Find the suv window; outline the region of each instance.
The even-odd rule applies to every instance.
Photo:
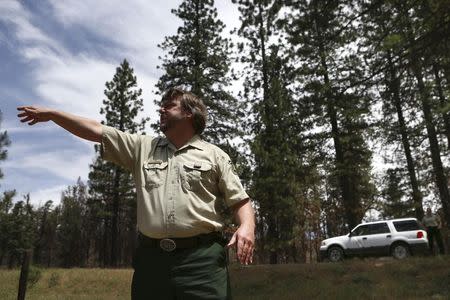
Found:
[[[362,225],[353,230],[353,231],[351,235],[353,236],[357,236],[368,235],[369,233],[369,229],[368,225]]]
[[[421,229],[418,223],[414,220],[409,220],[405,221],[395,221],[393,222],[395,229],[399,232],[408,231],[419,230]]]
[[[387,223],[377,223],[375,224],[370,224],[369,227],[369,234],[377,234],[390,233],[389,227],[388,227]]]

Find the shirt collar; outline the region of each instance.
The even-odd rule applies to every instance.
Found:
[[[178,149],[165,137],[162,137],[159,141],[156,147],[160,146],[165,147],[163,146],[168,146],[174,150],[175,151],[179,151],[183,149],[188,147],[192,147],[196,148],[200,150],[204,150],[204,145],[203,141],[199,135],[194,135],[187,143]]]

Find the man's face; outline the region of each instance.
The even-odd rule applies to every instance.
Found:
[[[183,110],[183,109],[179,100],[172,100],[164,103],[159,110],[160,114],[160,128],[163,133],[166,133],[167,131],[178,127],[181,128],[189,123],[189,118],[191,114]]]

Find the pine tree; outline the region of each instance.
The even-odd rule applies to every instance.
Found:
[[[297,76],[296,80],[299,84],[299,90],[305,95],[302,105],[313,113],[314,127],[319,128],[325,128],[333,145],[332,151],[333,155],[334,167],[330,175],[337,178],[330,183],[339,185],[339,201],[344,209],[346,223],[350,229],[360,222],[367,208],[371,205],[375,191],[374,185],[371,181],[371,152],[367,143],[370,131],[369,123],[371,103],[367,87],[363,85],[361,79],[365,75],[361,60],[352,46],[357,42],[356,13],[355,2],[349,1],[311,1],[299,0],[289,2],[291,10],[284,22],[288,37],[288,42],[292,44],[292,53],[297,63]],[[329,145],[329,138],[323,146]]]
[[[416,127],[417,113],[408,99],[415,98],[410,91],[415,88],[411,85],[412,79],[408,77],[406,62],[402,50],[395,46],[400,36],[396,32],[396,23],[392,20],[390,8],[386,5],[375,5],[369,3],[360,9],[367,12],[362,20],[364,32],[363,44],[367,50],[364,54],[370,73],[376,78],[380,78],[378,82],[374,82],[379,92],[383,115],[379,124],[379,131],[383,146],[387,151],[391,161],[399,166],[399,171],[406,164],[410,188],[410,203],[405,205],[413,205],[416,218],[421,219],[423,215],[422,193],[419,185],[417,164],[413,156],[413,138],[412,133]],[[388,178],[393,179],[394,171],[388,171]],[[400,144],[402,147],[393,147]]]
[[[440,142],[443,157],[447,154],[450,148],[450,116],[449,111],[450,105],[450,101],[448,93],[450,90],[449,82],[450,76],[450,25],[449,21],[450,13],[450,4],[446,1],[436,1],[412,3],[415,7],[415,14],[420,22],[419,26],[424,29],[423,34],[420,38],[421,49],[421,53],[427,65],[427,75],[433,79],[433,84],[432,97],[435,98],[434,105],[434,109],[436,116],[436,125],[438,134],[446,138],[446,142]]]
[[[38,208],[36,212],[37,230],[38,233],[34,247],[33,256],[33,262],[36,264],[41,264],[44,250],[48,245],[48,241],[46,241],[47,236],[48,232],[48,218],[53,204],[53,200],[48,200],[43,206]]]
[[[386,3],[386,9],[394,18],[390,21],[396,26],[392,26],[390,34],[390,49],[397,50],[399,55],[404,59],[408,71],[411,75],[415,93],[409,105],[419,112],[423,128],[423,134],[418,127],[415,133],[424,136],[428,143],[428,155],[430,159],[436,188],[440,198],[446,220],[450,223],[450,196],[445,168],[442,158],[442,147],[437,129],[440,123],[445,123],[446,115],[437,114],[437,107],[445,107],[445,99],[440,98],[441,104],[433,95],[430,87],[438,83],[431,79],[437,79],[433,71],[433,65],[442,58],[443,65],[445,65],[445,55],[435,49],[441,49],[441,45],[446,45],[448,37],[443,36],[442,32],[448,32],[448,25],[446,19],[447,13],[442,13],[435,8],[445,8],[444,2],[437,1],[434,9],[427,4],[414,1],[393,1]],[[435,37],[440,37],[444,38],[443,42]],[[435,66],[435,71],[439,72],[439,68]],[[420,135],[415,138],[421,139]]]
[[[57,243],[57,235],[58,221],[64,222],[68,220],[61,219],[60,213],[61,205],[53,207],[53,200],[48,200],[43,206],[36,209],[36,229],[37,234],[34,247],[33,256],[33,264],[44,265],[49,267],[58,262],[57,257],[58,244]],[[85,244],[82,239],[79,244]],[[73,252],[78,251],[78,248]]]
[[[281,37],[275,24],[282,7],[278,1],[234,1],[238,6],[241,16],[242,23],[237,33],[246,40],[238,45],[241,56],[240,60],[247,66],[243,74],[244,80],[244,89],[240,96],[248,103],[250,117],[246,124],[247,134],[254,137],[250,142],[254,167],[253,175],[251,179],[250,191],[257,204],[258,210],[258,219],[257,230],[259,247],[265,249],[258,254],[265,260],[265,253],[268,253],[270,264],[298,260],[298,251],[304,252],[297,242],[297,235],[302,236],[305,221],[303,208],[305,204],[301,195],[302,179],[305,171],[301,159],[303,147],[299,144],[302,129],[297,106],[293,98],[291,68],[285,54],[286,50],[281,42],[272,44],[271,40]]]
[[[218,18],[216,9],[213,0],[184,0],[177,9],[171,11],[182,20],[183,24],[177,31],[176,35],[168,37],[158,46],[166,52],[161,67],[164,73],[156,85],[160,94],[169,88],[179,86],[187,89],[202,98],[208,109],[208,125],[202,135],[207,140],[213,143],[227,147],[227,142],[238,133],[237,121],[242,114],[237,100],[227,89],[231,83],[230,70],[231,59],[230,58],[232,45],[229,39],[222,37],[222,33],[225,26]],[[153,128],[158,129],[155,123]]]
[[[298,221],[296,208],[299,192],[299,178],[301,178],[301,163],[298,157],[298,135],[292,100],[287,84],[283,79],[283,61],[279,58],[276,49],[272,48],[268,61],[268,77],[269,81],[266,99],[260,103],[255,110],[255,122],[258,123],[254,131],[255,139],[250,143],[255,162],[255,168],[252,182],[251,191],[260,206],[260,215],[268,226],[266,246],[271,252],[271,263],[276,263],[280,253],[288,252],[285,256],[295,256],[287,250],[295,238],[293,229]]]
[[[396,3],[395,8],[399,14],[404,27],[403,36],[404,40],[410,45],[409,50],[409,66],[417,82],[418,94],[421,104],[421,109],[423,114],[427,135],[433,168],[434,173],[441,201],[447,221],[450,223],[450,195],[448,185],[441,158],[441,152],[437,136],[435,124],[432,109],[431,95],[426,85],[426,76],[425,71],[427,58],[423,57],[419,49],[422,43],[416,44],[417,32],[408,18],[415,17],[410,15],[410,10],[407,3]],[[419,26],[422,24],[414,24]]]
[[[11,268],[20,262],[21,255],[24,250],[32,249],[36,239],[37,231],[35,219],[35,213],[31,204],[29,194],[25,195],[23,200],[16,202],[12,208],[10,214],[11,226],[9,227],[10,231],[6,234],[10,237],[7,242],[7,249],[9,254],[8,267]]]
[[[3,265],[4,258],[7,257],[10,252],[10,242],[15,238],[13,235],[13,228],[14,224],[11,212],[14,205],[13,203],[13,199],[16,193],[15,191],[4,192],[0,200],[0,232],[2,233],[0,236],[0,265]]]
[[[83,223],[86,217],[86,206],[88,194],[86,185],[78,178],[77,184],[69,187],[63,192],[60,207],[60,221],[58,225],[57,235],[58,253],[62,266],[67,267],[84,266],[86,261],[85,252],[86,254],[87,237],[87,233]]]
[[[134,246],[134,238],[126,238],[135,235],[136,213],[136,198],[134,182],[130,173],[118,166],[104,161],[98,156],[91,166],[91,171],[89,175],[89,186],[91,214],[92,219],[97,217],[103,220],[103,224],[99,225],[103,240],[101,250],[104,265],[116,266],[122,262],[123,257],[130,257]],[[142,132],[148,119],[136,120],[138,113],[143,110],[142,90],[137,88],[137,80],[128,62],[125,59],[117,69],[112,81],[106,82],[105,99],[100,113],[105,115],[105,120],[101,123],[129,133]],[[95,152],[100,153],[98,145]],[[126,224],[126,226],[119,226],[119,224]]]
[[[0,195],[0,232],[2,233],[0,239],[0,265],[2,265],[4,257],[8,254],[9,250],[9,239],[13,238],[11,235],[12,231],[13,221],[11,217],[11,210],[13,206],[12,200],[16,193],[15,191],[5,191],[1,197]],[[7,155],[8,153],[6,147],[10,146],[10,141],[8,135],[6,131],[0,133],[0,162],[7,159]],[[4,177],[3,173],[0,168],[0,180]],[[2,120],[2,114],[0,109],[0,125]]]
[[[405,171],[401,169],[390,169],[386,170],[385,185],[382,192],[382,196],[384,200],[382,205],[381,214],[385,219],[392,218],[396,218],[409,217],[413,214],[414,208],[414,204],[410,201],[405,201],[407,198],[407,183],[404,182],[405,175]]]

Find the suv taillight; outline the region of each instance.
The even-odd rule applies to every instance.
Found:
[[[417,238],[423,238],[424,236],[424,235],[422,231],[418,231],[417,234]]]

